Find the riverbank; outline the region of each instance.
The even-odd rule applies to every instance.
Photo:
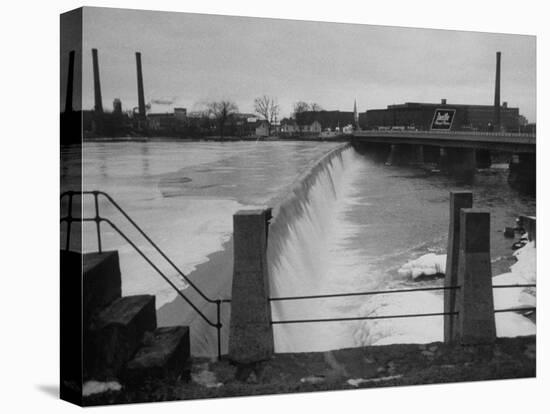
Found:
[[[226,397],[354,389],[365,388],[519,378],[536,377],[536,336],[498,338],[494,345],[476,346],[447,345],[439,342],[419,345],[413,344],[403,344],[345,349],[327,352],[277,354],[270,360],[252,365],[236,366],[224,358],[219,362],[201,358],[193,358],[185,372],[178,379],[149,381],[141,384],[125,385],[119,390],[89,396],[84,400],[85,405],[95,405]]]

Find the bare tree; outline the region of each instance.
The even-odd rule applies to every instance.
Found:
[[[296,115],[299,114],[306,112],[310,110],[310,107],[308,103],[303,101],[299,101],[293,104],[293,112],[295,119],[296,117]]]
[[[312,112],[318,112],[323,110],[323,109],[319,104],[315,103],[311,103],[309,107]]]
[[[219,130],[221,139],[225,138],[224,137],[224,130],[227,120],[234,114],[238,111],[237,105],[233,102],[229,100],[220,100],[222,101],[209,102],[206,106],[208,114],[215,119],[218,125]]]
[[[299,101],[293,104],[293,115],[297,125],[301,134],[302,130],[302,129],[305,124],[305,120],[303,114],[304,114],[309,111],[310,111],[310,106],[307,102],[301,101]]]
[[[268,133],[270,136],[271,130],[271,125],[276,119],[279,113],[280,108],[277,102],[276,98],[270,97],[266,95],[261,96],[263,97],[259,97],[254,100],[254,106],[255,112],[259,114],[268,124]]]

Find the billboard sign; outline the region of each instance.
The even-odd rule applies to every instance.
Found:
[[[450,130],[454,119],[456,110],[454,109],[436,109],[434,115],[431,126],[431,130]]]

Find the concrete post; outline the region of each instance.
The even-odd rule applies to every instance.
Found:
[[[460,210],[464,208],[472,208],[473,200],[472,192],[450,192],[450,199],[449,230],[448,236],[447,255],[445,277],[444,286],[458,286],[458,264],[460,240]],[[453,315],[446,315],[444,318],[444,339],[445,343],[451,343],[456,338],[457,320],[457,316]],[[444,312],[453,312],[457,311],[456,298],[459,293],[459,290],[444,290]]]
[[[266,254],[268,229],[268,221],[271,217],[271,209],[263,210],[245,210],[237,212],[233,217],[234,231],[234,270],[232,288],[231,314],[229,338],[229,359],[238,363],[250,363],[269,359],[274,351],[273,332],[271,322],[271,311],[269,299],[269,285]]]
[[[474,209],[461,209],[460,214],[460,242],[458,272],[458,282],[460,286],[457,305],[458,315],[457,340],[463,345],[476,344],[485,344],[494,342],[496,336],[490,254],[490,213]]]

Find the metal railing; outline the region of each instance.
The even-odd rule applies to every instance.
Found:
[[[431,287],[385,290],[376,291],[354,292],[331,294],[325,294],[301,296],[293,296],[269,298],[269,302],[303,300],[322,299],[344,297],[363,296],[385,294],[407,293],[414,292],[444,290],[455,290],[460,289],[460,286],[434,286]],[[459,315],[457,310],[452,312],[433,312],[425,313],[405,314],[366,316],[327,318],[281,320],[271,321],[271,325],[286,324],[315,323],[351,321],[366,320],[391,319],[402,318],[427,317],[440,316],[450,316]],[[495,309],[494,313],[509,312],[535,311],[537,307],[515,307],[517,308]],[[493,288],[519,288],[536,287],[536,284],[513,284],[509,285],[493,285]]]
[[[514,312],[525,312],[536,311],[536,307],[511,307],[513,308],[495,309],[494,311],[495,313]],[[536,288],[536,284],[509,284],[505,285],[492,285],[493,289],[506,288]]]
[[[403,293],[440,290],[455,290],[461,288],[458,286],[439,286],[435,287],[431,287],[387,290],[377,291],[353,292],[333,294],[327,294],[303,296],[297,296],[269,298],[269,302],[280,301],[321,299],[341,297],[364,296],[370,295],[387,294]],[[399,318],[427,317],[436,316],[457,315],[459,312],[435,312],[431,313],[402,314],[394,315],[363,316],[349,317],[330,318],[310,319],[303,319],[285,320],[271,321],[271,325],[282,324],[313,323],[369,320]]]
[[[230,303],[231,299],[213,299],[208,296],[192,282],[162,250],[141,228],[110,195],[102,191],[95,190],[78,192],[74,191],[69,191],[62,193],[60,199],[68,197],[67,215],[60,219],[61,223],[67,223],[65,246],[64,250],[69,250],[71,234],[71,227],[73,222],[91,222],[95,223],[96,229],[98,253],[102,253],[101,223],[106,223],[122,237],[177,293],[209,326],[216,328],[217,336],[217,350],[218,358],[221,357],[221,330],[222,326],[221,319],[221,307],[222,303]],[[200,297],[210,304],[216,304],[216,322],[212,321],[193,303],[147,255],[111,220],[100,215],[99,208],[99,198],[100,196],[105,198],[111,205],[115,207],[132,226],[179,275],[192,289],[198,293]],[[82,198],[86,195],[93,196],[95,213],[93,217],[74,217],[72,213],[73,207],[73,198],[77,196]]]
[[[372,130],[365,130],[355,131],[353,132],[359,136],[363,135],[384,134],[390,135],[393,134],[400,134],[404,135],[413,134],[419,135],[426,134],[437,135],[442,134],[454,136],[468,136],[485,137],[483,136],[492,137],[506,137],[529,138],[536,138],[536,133],[514,132],[500,132],[478,131],[434,130],[392,129],[383,129]]]

